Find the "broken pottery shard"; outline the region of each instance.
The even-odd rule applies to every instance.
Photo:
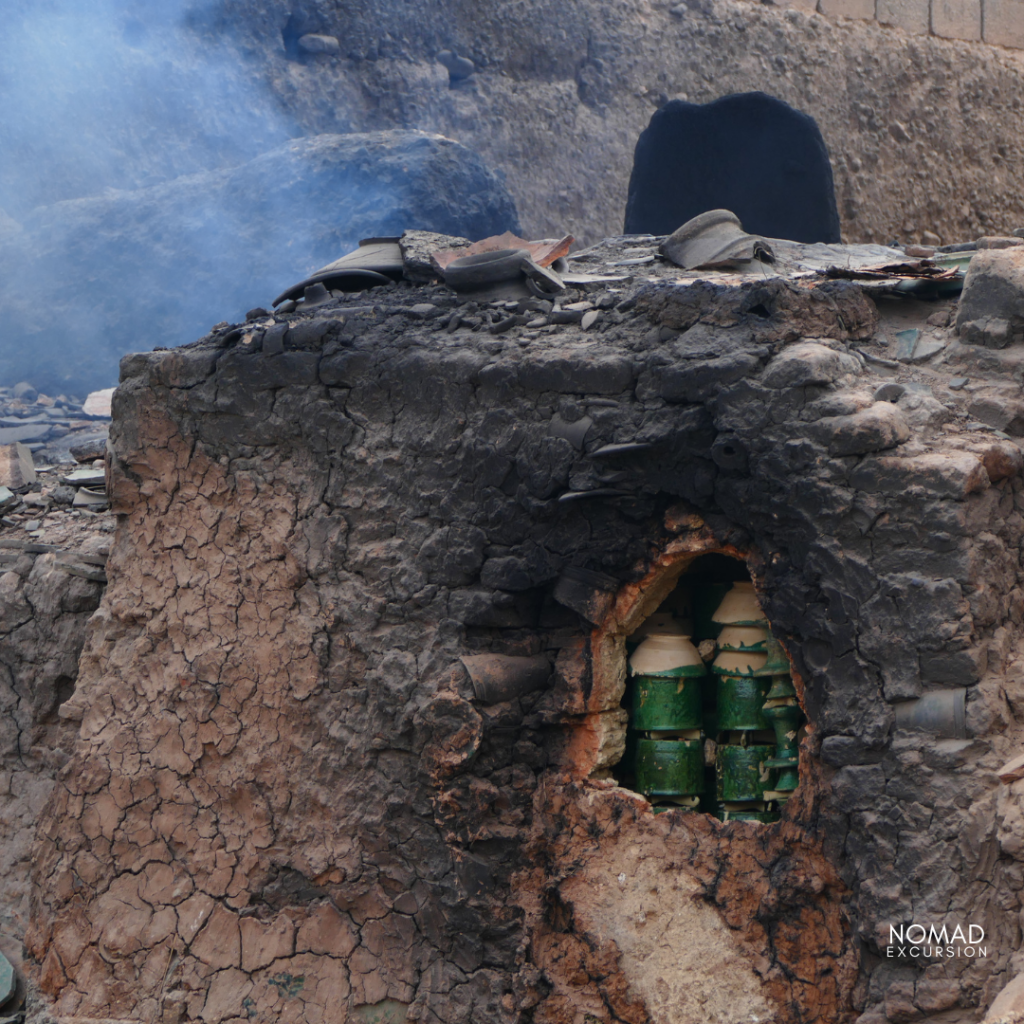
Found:
[[[36,475],[31,451],[22,443],[15,443],[0,445],[0,484],[10,488],[19,488],[36,482]]]
[[[1024,778],[1024,754],[1020,754],[1009,761],[1000,768],[996,773],[1002,783],[1009,785]]]
[[[435,252],[432,257],[434,265],[442,272],[454,259],[490,252],[495,252],[507,249],[526,249],[534,263],[541,267],[548,267],[567,255],[575,239],[570,234],[562,238],[536,241],[528,241],[508,231],[500,235],[492,236],[473,243],[464,249],[449,249]]]
[[[276,307],[286,301],[303,299],[303,309],[331,301],[330,288],[345,291],[359,290],[389,283],[400,278],[403,271],[403,256],[397,238],[371,238],[361,240],[356,249],[321,267],[299,282],[290,286],[273,300],[272,305]]]
[[[483,654],[464,656],[460,659],[470,676],[476,699],[485,704],[492,704],[514,699],[544,687],[551,673],[551,666],[546,656],[541,655],[529,657]]]
[[[896,343],[896,358],[901,361],[911,361],[919,338],[921,333],[919,329],[915,328],[900,331],[895,333]]]
[[[12,965],[6,957],[0,954],[0,1007],[4,1006],[12,999],[16,992],[17,982],[17,978]]]
[[[939,338],[931,337],[921,337],[915,347],[910,361],[916,363],[923,362],[931,358],[944,350],[947,346],[948,342]]]
[[[1024,329],[1024,248],[980,250],[971,260],[965,279],[956,321],[957,330],[966,341],[991,347],[1002,347],[1012,339],[1012,335]],[[1006,329],[1000,324],[993,324],[995,320],[1006,321]],[[974,328],[967,327],[974,322]]]
[[[676,265],[688,270],[709,266],[731,266],[757,259],[770,263],[774,254],[765,239],[745,232],[738,217],[730,210],[710,210],[694,218],[675,230],[661,246],[659,251]]]
[[[69,484],[74,486],[101,487],[105,485],[105,474],[104,470],[88,469],[80,469],[72,472],[60,478],[61,483]]]
[[[105,507],[110,503],[105,492],[97,489],[83,487],[79,487],[72,504],[73,508],[85,509],[94,511]]]

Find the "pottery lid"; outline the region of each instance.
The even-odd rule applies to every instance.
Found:
[[[731,651],[727,650],[720,653],[712,665],[712,670],[715,674],[741,676],[752,676],[766,663],[767,655],[763,652],[751,652]]]
[[[705,675],[704,664],[696,647],[685,636],[662,633],[651,633],[640,645],[629,660],[629,667],[632,675],[659,675],[664,676]]]
[[[766,625],[766,619],[755,594],[753,583],[748,581],[740,581],[734,583],[719,605],[712,617],[712,622],[721,625]]]
[[[722,650],[747,651],[764,651],[768,637],[768,632],[766,628],[757,626],[739,626],[731,625],[723,628],[718,638],[718,647]]]

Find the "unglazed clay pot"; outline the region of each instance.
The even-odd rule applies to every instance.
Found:
[[[766,619],[755,594],[753,583],[748,581],[740,581],[734,583],[714,613],[711,621],[722,626],[766,626]]]
[[[753,651],[761,652],[765,651],[768,638],[768,630],[762,627],[752,626],[725,626],[718,637],[718,647],[722,650],[726,650],[746,652]]]
[[[703,660],[697,649],[686,636],[663,633],[651,633],[636,649],[629,661],[630,673],[635,676],[703,676],[706,672]]]
[[[725,650],[718,655],[712,665],[712,672],[717,675],[746,676],[760,675],[761,671],[767,660],[767,656],[764,652],[752,651],[747,652],[731,650]]]

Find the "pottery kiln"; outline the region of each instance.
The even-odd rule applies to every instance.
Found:
[[[121,517],[104,605],[93,622],[76,693],[61,713],[82,722],[80,743],[44,815],[36,858],[34,925],[28,940],[43,989],[65,1020],[409,1020],[453,1023],[774,1019],[782,1021],[909,1020],[948,1008],[985,1006],[1009,975],[1024,882],[1024,824],[993,771],[1019,744],[1024,697],[1017,668],[1024,602],[1019,583],[1024,498],[1018,446],[971,422],[943,371],[907,370],[901,392],[855,349],[878,325],[872,301],[843,281],[812,290],[777,282],[673,285],[642,280],[565,296],[561,307],[588,302],[598,316],[550,322],[533,307],[462,305],[444,287],[394,285],[291,316],[221,330],[184,349],[127,357],[115,401],[113,503]],[[627,694],[627,640],[689,588],[694,621],[708,587],[747,580],[793,665],[792,688],[735,669],[764,658],[734,632],[712,711],[737,717],[715,733],[722,781],[759,745],[758,770],[789,771],[795,753],[742,714],[798,706],[808,720],[794,795],[756,812],[777,822],[723,820],[690,807],[658,808],[624,785],[631,699]],[[986,958],[890,960],[890,925],[963,919],[986,928]],[[909,730],[893,709],[954,691],[963,720]],[[609,242],[611,255],[642,263],[635,238]],[[928,402],[876,400],[928,384]],[[638,727],[633,786],[647,764]]]

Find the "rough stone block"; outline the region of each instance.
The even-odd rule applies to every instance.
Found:
[[[991,44],[1020,49],[1024,47],[1024,0],[984,0],[984,41]]]
[[[981,0],[932,0],[931,19],[932,32],[936,35],[944,38],[976,41],[981,39]]]
[[[976,647],[964,651],[927,653],[920,656],[921,673],[925,682],[948,686],[967,686],[975,684],[984,673],[987,665],[987,649],[983,647]]]
[[[874,20],[876,5],[874,0],[820,0],[819,9],[822,14],[831,17],[843,17],[867,20]]]
[[[777,0],[776,6],[786,9],[792,9],[799,10],[805,13],[810,14],[816,13],[818,8],[818,0]]]
[[[976,456],[965,453],[932,453],[908,458],[884,457],[865,461],[852,473],[851,482],[855,488],[874,493],[890,493],[901,494],[911,487],[918,487],[931,497],[961,499],[991,485],[983,464]]]
[[[989,426],[1016,436],[1024,436],[1024,397],[1019,386],[1014,384],[999,385],[976,392],[968,407],[970,416]]]
[[[1009,343],[1010,335],[1024,329],[1024,248],[981,250],[971,259],[966,276],[956,322],[958,332],[965,336],[966,325],[976,321],[989,320],[1005,320],[1010,325],[1002,344]],[[1019,7],[1021,21],[1022,45],[1024,45],[1024,0],[1020,0]],[[995,347],[1001,347],[996,339],[985,343]]]
[[[762,382],[765,386],[775,389],[811,385],[823,385],[831,383],[845,373],[855,372],[860,368],[854,358],[825,346],[812,342],[802,342],[786,348],[770,362],[763,375]]]
[[[929,0],[877,0],[876,18],[880,23],[917,34],[928,34],[930,29],[930,19]]]
[[[910,438],[910,429],[902,413],[896,406],[886,402],[881,402],[851,415],[823,418],[816,426],[815,432],[829,447],[830,454],[837,456],[866,454],[896,446]]]

